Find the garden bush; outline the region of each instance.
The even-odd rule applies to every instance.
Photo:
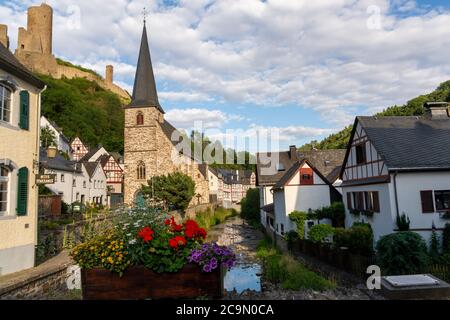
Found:
[[[404,212],[401,216],[399,215],[397,215],[396,220],[397,227],[399,231],[409,231],[410,227],[410,221],[409,216],[408,218]]]
[[[373,255],[373,233],[371,229],[365,225],[360,225],[355,225],[348,229],[337,228],[334,233],[333,240],[333,246],[336,248],[346,247],[351,253],[365,256],[369,256]]]
[[[285,237],[287,244],[289,250],[292,250],[294,246],[294,245],[299,239],[298,233],[296,231],[290,230],[285,236]]]
[[[322,243],[326,242],[326,239],[334,234],[334,229],[331,225],[325,224],[318,224],[320,225],[315,225],[309,230],[308,235],[309,240],[310,240],[315,243]]]
[[[445,254],[449,254],[450,256],[450,223],[447,223],[444,228],[442,240],[442,245],[444,255]]]
[[[246,220],[251,221],[260,221],[260,200],[259,189],[251,189],[246,192],[246,197],[241,200],[241,217]]]
[[[376,247],[377,251],[377,259],[384,275],[396,275],[421,273],[425,269],[429,262],[429,258],[427,252],[427,246],[423,238],[419,234],[408,231],[404,231],[396,233],[390,234],[383,237],[379,240]]]

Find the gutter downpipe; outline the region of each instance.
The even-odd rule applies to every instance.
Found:
[[[393,176],[394,184],[395,203],[396,205],[396,213],[398,217],[399,215],[399,208],[398,201],[397,184],[397,180],[396,180],[398,173],[398,171],[395,171]]]

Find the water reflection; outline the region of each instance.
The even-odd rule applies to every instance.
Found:
[[[246,290],[252,290],[257,292],[261,292],[261,281],[260,277],[261,271],[261,266],[255,263],[250,265],[238,264],[226,273],[224,280],[224,286],[225,290],[230,291],[236,290],[238,294],[239,294]]]

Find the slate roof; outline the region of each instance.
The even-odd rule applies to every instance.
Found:
[[[32,74],[25,66],[20,63],[17,59],[10,51],[10,50],[0,43],[0,68],[6,71],[28,83],[40,89],[45,89],[45,83]]]
[[[250,179],[253,172],[254,171],[248,170],[238,170],[236,173],[236,170],[224,169],[217,169],[218,175],[219,173],[222,177],[224,183],[229,184],[246,184],[246,185],[250,184]]]
[[[78,161],[80,162],[88,162],[90,159],[92,157],[102,148],[104,147],[100,146],[92,149],[89,149],[91,150]]]
[[[164,112],[159,102],[157,92],[155,79],[152,64],[148,41],[146,26],[144,24],[139,56],[138,60],[133,91],[132,99],[131,103],[126,108],[139,107],[156,107],[160,112],[164,113]]]
[[[81,167],[79,163],[75,162],[76,161],[67,160],[59,154],[57,154],[55,158],[51,159],[50,160],[47,156],[47,150],[41,147],[40,152],[40,163],[44,168],[54,170],[70,172],[74,172],[81,173]]]
[[[98,165],[98,162],[83,162],[83,164],[90,178],[92,178]]]
[[[425,117],[405,116],[400,117],[357,117],[355,123],[355,129],[358,121],[364,129],[369,139],[373,144],[378,153],[381,155],[390,171],[418,171],[450,169],[450,118],[446,119],[433,119]]]
[[[257,153],[257,185],[265,185],[270,186],[276,184],[296,162],[303,159],[307,159],[320,173],[326,177],[328,181],[334,182],[332,174],[338,176],[345,157],[346,151],[345,149],[328,150],[316,150],[297,152],[293,155],[292,150],[288,151],[271,153]],[[263,174],[263,168],[269,168],[271,164],[265,164],[263,165],[261,157],[265,155],[269,156],[274,155],[279,157],[279,163],[286,169],[283,171],[278,171],[272,174]]]

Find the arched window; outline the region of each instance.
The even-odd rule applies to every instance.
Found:
[[[146,168],[144,163],[142,162],[141,161],[138,165],[137,170],[137,179],[140,180],[145,180],[146,178]]]
[[[7,214],[8,206],[8,200],[9,180],[9,176],[10,170],[5,166],[0,166],[0,216],[6,215]]]
[[[137,116],[137,120],[136,121],[137,125],[143,125],[144,123],[144,116],[142,112],[138,112]]]
[[[0,85],[0,121],[9,122],[10,122],[11,116],[11,90],[6,87],[2,85]]]

